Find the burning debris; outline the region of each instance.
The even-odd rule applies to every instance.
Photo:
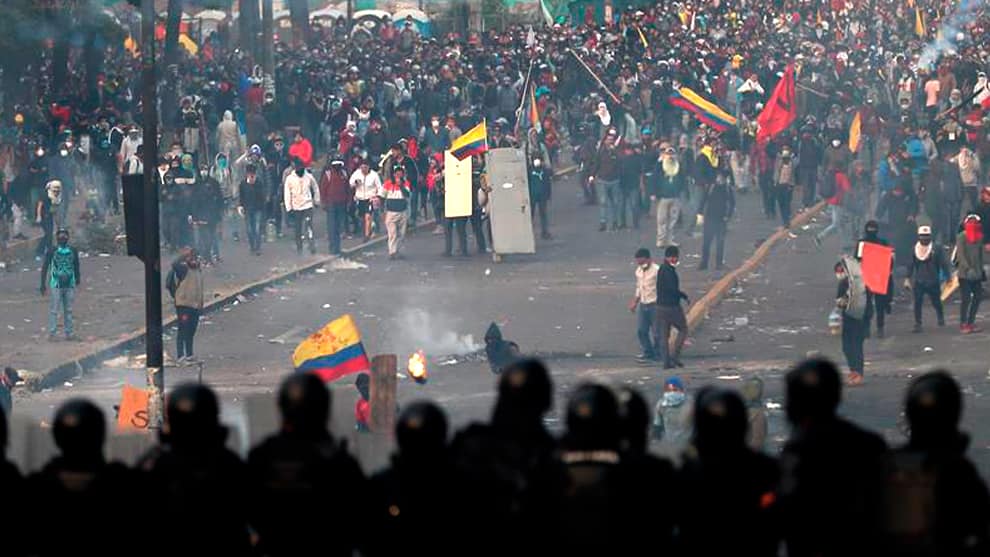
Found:
[[[418,350],[411,355],[408,360],[407,372],[409,377],[415,381],[416,383],[421,385],[426,383],[428,379],[427,360],[423,351],[422,350]]]

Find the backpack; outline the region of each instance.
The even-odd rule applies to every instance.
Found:
[[[71,288],[75,286],[74,254],[72,249],[68,247],[58,247],[53,254],[50,273],[51,278],[50,287],[55,288]]]

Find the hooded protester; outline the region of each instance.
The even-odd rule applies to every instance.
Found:
[[[869,337],[870,321],[875,315],[877,330],[877,337],[883,340],[885,333],[885,319],[891,312],[891,302],[894,292],[894,282],[893,278],[894,263],[892,259],[891,269],[885,294],[876,293],[868,289],[867,294],[866,327],[867,338]],[[879,223],[872,219],[864,225],[864,234],[857,244],[856,258],[862,260],[864,243],[871,243],[889,247],[889,242],[879,235]]]
[[[963,220],[962,229],[956,236],[954,258],[956,265],[961,300],[960,311],[960,330],[962,334],[980,333],[983,329],[975,325],[975,320],[983,293],[982,282],[986,280],[984,268],[984,242],[981,217],[975,213],[971,213]]]
[[[933,371],[916,378],[907,389],[905,411],[910,431],[909,442],[889,455],[884,471],[883,504],[879,523],[883,544],[883,554],[894,556],[923,555],[950,555],[963,557],[985,555],[990,549],[990,493],[977,470],[965,454],[970,436],[958,430],[963,408],[963,397],[959,385],[946,371]]]
[[[883,194],[878,204],[876,211],[877,220],[884,224],[885,228],[890,230],[892,243],[895,249],[895,260],[898,265],[909,269],[912,261],[915,232],[915,220],[918,210],[918,199],[910,187],[909,182],[902,177],[891,190]]]
[[[914,247],[910,273],[911,286],[914,294],[914,318],[915,323],[912,332],[919,334],[922,330],[922,306],[925,295],[929,297],[935,310],[938,326],[945,326],[941,296],[941,285],[944,277],[950,276],[949,270],[944,250],[933,242],[931,226],[918,226],[918,238]]]
[[[58,180],[51,180],[46,184],[44,196],[39,200],[35,209],[35,222],[42,228],[43,236],[36,249],[37,261],[52,248],[55,231],[64,227],[63,219],[65,202],[62,183]]]
[[[204,163],[200,168],[200,176],[196,183],[191,212],[198,251],[202,254],[207,265],[220,262],[220,245],[218,233],[224,211],[224,197],[221,185],[211,174],[208,167]]]
[[[508,366],[516,361],[519,357],[519,347],[515,342],[504,340],[500,329],[497,324],[493,322],[490,325],[485,334],[485,352],[491,369],[494,374],[498,375]]]
[[[48,339],[52,341],[56,340],[59,308],[63,315],[63,327],[66,340],[78,340],[74,333],[73,308],[76,289],[81,282],[81,278],[78,251],[69,245],[69,232],[65,229],[59,229],[56,235],[57,244],[48,250],[45,257],[41,273],[40,293],[43,297],[51,288],[51,296],[48,319]]]
[[[651,436],[653,440],[666,442],[676,446],[682,445],[689,438],[691,427],[691,405],[688,400],[684,380],[678,376],[671,376],[664,381],[663,389],[654,409]]]
[[[313,210],[321,204],[319,185],[311,173],[307,170],[305,162],[300,159],[296,159],[294,165],[294,171],[286,174],[283,180],[283,199],[286,212],[292,216],[295,228],[294,233],[297,254],[302,254],[304,239],[308,242],[310,253],[316,254],[315,235],[312,228]]]
[[[543,159],[535,156],[528,167],[528,182],[530,198],[530,202],[534,205],[536,210],[533,214],[534,222],[538,214],[540,222],[540,237],[544,240],[552,239],[549,229],[548,214],[548,206],[551,198],[552,180],[552,174],[543,164]]]
[[[245,148],[238,125],[234,118],[233,112],[227,109],[223,114],[223,120],[217,125],[216,132],[216,141],[218,153],[223,153],[231,160],[238,159],[245,150]]]
[[[177,365],[198,363],[193,354],[193,343],[204,301],[204,282],[198,254],[193,248],[184,248],[173,262],[170,270],[166,278],[166,288],[174,300],[178,323],[176,359]]]

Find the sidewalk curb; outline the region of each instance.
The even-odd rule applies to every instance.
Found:
[[[766,260],[775,245],[785,239],[788,234],[788,229],[780,228],[760,244],[753,254],[737,268],[719,280],[699,299],[689,308],[686,318],[688,330],[692,332],[700,326],[707,317],[711,309],[719,303],[733,286],[743,278],[751,273]],[[826,201],[821,201],[808,210],[792,218],[790,230],[806,225],[826,207]]]
[[[92,368],[121,351],[143,343],[146,329],[142,327],[61,363],[54,367],[42,371],[27,380],[26,387],[29,391],[36,392],[46,388],[53,388],[72,378],[85,374],[86,370]],[[205,315],[219,310],[235,301],[238,296],[255,293],[267,287],[311,273],[334,260],[334,256],[323,256],[317,260],[282,273],[273,275],[217,293],[218,295],[204,305],[201,315]],[[384,235],[341,251],[343,256],[350,256],[385,242],[388,238]],[[175,314],[168,310],[163,321],[163,329],[173,326],[176,321]],[[555,177],[563,176],[579,168],[575,165],[554,172]],[[435,220],[428,220],[417,226],[415,230],[427,229],[435,224]]]
[[[56,366],[40,372],[28,380],[26,387],[29,391],[36,392],[46,388],[52,388],[71,378],[84,374],[86,370],[95,366],[119,352],[135,345],[143,343],[146,329],[143,327],[119,337],[86,353],[76,356]],[[230,290],[217,292],[213,299],[204,304],[201,316],[218,311],[237,300],[238,296],[252,294],[272,285],[296,278],[302,275],[311,273],[336,259],[336,257],[327,255],[316,260],[287,271],[234,287]],[[384,235],[341,251],[343,257],[352,256],[374,246],[384,243],[388,238]],[[176,315],[170,310],[166,310],[163,322],[163,330],[176,324]],[[432,219],[419,224],[414,230],[427,229],[435,224]]]

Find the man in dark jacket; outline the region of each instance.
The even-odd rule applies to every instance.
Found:
[[[618,204],[620,200],[620,192],[619,188],[621,173],[621,167],[619,155],[616,143],[617,139],[617,134],[614,130],[610,130],[603,140],[601,147],[593,157],[591,163],[590,174],[588,178],[589,183],[594,183],[597,190],[599,209],[599,231],[605,231],[610,223],[614,231],[618,228]]]
[[[684,367],[679,358],[687,335],[687,326],[685,314],[681,306],[681,299],[688,303],[688,296],[679,289],[679,280],[676,269],[679,262],[679,248],[675,246],[668,246],[664,253],[664,261],[657,274],[657,327],[659,360],[664,363],[664,369],[670,369],[675,367]],[[669,335],[672,327],[677,329],[673,351],[669,347]]]
[[[217,232],[223,213],[224,200],[220,183],[210,175],[208,166],[203,163],[200,167],[200,176],[195,188],[191,210],[191,214],[199,251],[207,264],[220,261],[219,242]]]
[[[735,207],[735,199],[733,189],[724,175],[720,174],[711,185],[703,191],[698,213],[703,216],[703,245],[701,262],[698,270],[707,270],[712,243],[715,242],[716,252],[716,269],[724,269],[724,247],[728,221],[732,218]]]
[[[822,147],[820,143],[815,137],[812,129],[808,127],[802,131],[797,154],[797,182],[802,188],[802,205],[805,210],[814,204],[818,170],[822,157]]]
[[[246,174],[239,187],[239,197],[238,213],[245,218],[250,249],[252,254],[260,256],[265,211],[267,206],[269,196],[263,181],[259,179],[258,170],[254,165],[247,165]]]
[[[918,240],[915,244],[910,271],[911,284],[914,295],[914,315],[915,321],[913,332],[918,333],[922,332],[922,304],[926,295],[930,298],[936,313],[938,326],[945,326],[944,317],[941,299],[941,291],[942,275],[947,278],[950,274],[944,250],[933,242],[931,227],[921,225],[918,229]]]
[[[782,481],[779,496],[788,555],[795,557],[842,556],[867,557],[877,555],[874,522],[879,502],[879,487],[885,444],[880,437],[838,417],[836,413],[841,394],[841,384],[838,369],[829,360],[813,359],[799,364],[786,375],[786,414],[794,429],[781,454]]]
[[[552,239],[549,229],[548,216],[548,207],[551,195],[551,185],[552,175],[543,164],[542,159],[538,156],[532,160],[532,163],[529,167],[528,182],[531,205],[537,210],[533,213],[534,220],[538,213],[540,224],[541,239],[547,240]]]
[[[316,546],[328,555],[351,555],[364,538],[364,507],[362,500],[365,488],[365,479],[356,461],[348,454],[345,443],[336,441],[327,428],[331,404],[331,393],[316,375],[299,373],[291,375],[283,382],[278,395],[278,405],[282,420],[280,431],[267,438],[249,453],[247,466],[251,488],[250,518],[264,553],[274,557],[307,554]]]
[[[335,159],[324,172],[319,183],[321,204],[323,202],[327,215],[328,243],[330,254],[339,256],[341,252],[341,236],[344,231],[347,217],[346,213],[351,194],[351,189],[348,183],[348,179],[343,160]]]

